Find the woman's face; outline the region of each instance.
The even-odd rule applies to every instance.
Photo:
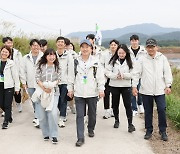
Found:
[[[69,50],[73,50],[73,45],[71,43],[68,48]]]
[[[118,55],[120,59],[125,59],[126,55],[126,53],[121,47],[118,51]]]
[[[9,56],[10,55],[9,51],[5,48],[2,49],[0,54],[2,59],[6,60]]]
[[[56,59],[56,55],[54,54],[49,54],[48,56],[47,54],[46,60],[47,58],[47,63],[52,64],[53,64]]]

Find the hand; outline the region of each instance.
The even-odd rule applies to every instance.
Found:
[[[123,80],[121,79],[123,79],[123,75],[119,73],[117,77],[117,79]]]
[[[104,91],[103,92],[99,92],[99,98],[101,98],[105,96]]]
[[[66,94],[71,98],[72,98],[74,94],[74,92],[72,91],[70,91]]]
[[[171,92],[171,88],[167,88],[169,87],[165,88],[165,94],[169,95]]]
[[[23,89],[27,89],[27,85],[26,84],[22,84]]]
[[[47,88],[42,89],[47,93],[51,93],[51,89]]]
[[[138,91],[136,87],[132,87],[132,92],[133,96],[137,96],[138,95]]]

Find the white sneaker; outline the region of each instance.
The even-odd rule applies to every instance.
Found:
[[[65,127],[65,123],[64,123],[63,119],[60,118],[59,121],[58,125],[60,128],[64,128]]]
[[[23,112],[22,111],[22,107],[21,103],[16,103],[19,113]]]
[[[138,115],[138,112],[134,110],[133,113],[133,117]]]
[[[144,113],[144,109],[143,105],[139,105],[139,113],[142,114]]]
[[[113,117],[114,117],[113,109],[111,109],[113,108],[109,109],[110,116]]]
[[[2,112],[1,116],[4,117],[5,116],[5,112]]]
[[[104,114],[103,119],[107,119],[111,117],[111,115],[108,109],[105,109],[105,110]]]
[[[36,119],[36,123],[35,121],[34,127],[39,128],[40,128],[39,119]]]

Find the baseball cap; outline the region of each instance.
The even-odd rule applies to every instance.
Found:
[[[80,43],[80,47],[83,45],[81,44],[85,44],[84,43],[90,46],[92,46],[91,42],[89,40],[85,39],[81,41]]]
[[[147,38],[146,45],[147,46],[157,46],[157,41],[155,39],[151,38],[149,38],[148,40]]]

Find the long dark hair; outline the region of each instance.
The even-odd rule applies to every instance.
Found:
[[[50,48],[48,48],[44,53],[44,54],[39,61],[37,65],[38,65],[38,68],[41,72],[42,70],[41,69],[42,65],[48,64],[47,63],[47,59],[46,59],[48,55],[55,55],[56,57],[55,62],[54,60],[55,70],[56,71],[60,70],[59,69],[59,63],[57,55],[54,49]]]
[[[130,56],[130,52],[128,48],[125,44],[120,44],[117,49],[115,53],[111,59],[110,58],[109,64],[112,64],[114,68],[114,66],[116,61],[119,57],[118,55],[118,51],[119,49],[123,49],[126,53],[125,60],[126,58],[127,64],[129,67],[129,69],[132,69],[133,67],[132,61]]]

